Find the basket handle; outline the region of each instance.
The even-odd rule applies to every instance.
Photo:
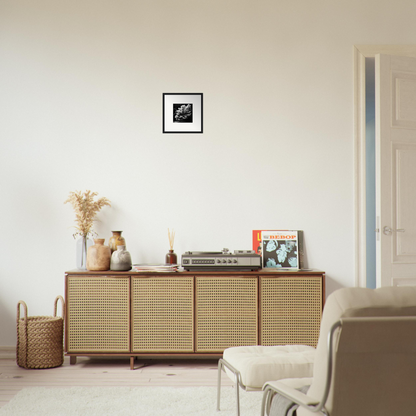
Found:
[[[54,315],[52,316],[56,317],[57,315],[57,305],[59,300],[61,300],[62,308],[62,317],[64,320],[65,316],[65,302],[62,296],[58,295],[55,300],[54,305]]]
[[[28,342],[27,338],[27,323],[28,325],[27,316],[27,306],[24,301],[20,300],[17,305],[17,333],[16,354],[16,358],[18,365],[22,367],[27,368],[27,346]],[[23,325],[23,339],[20,339],[19,332],[20,310],[21,304],[24,310]],[[21,347],[24,352],[23,358],[23,362],[19,362],[19,356]]]
[[[24,320],[26,323],[27,319],[27,306],[25,302],[24,301],[20,300],[17,305],[17,323],[19,322],[20,318],[20,305],[22,305],[24,310]]]

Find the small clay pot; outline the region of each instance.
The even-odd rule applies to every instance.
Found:
[[[117,250],[117,247],[121,245],[126,247],[126,243],[124,237],[121,236],[122,231],[112,231],[113,235],[110,237],[109,242],[109,246],[111,250],[111,254],[112,253]]]
[[[109,247],[104,245],[105,239],[94,239],[95,244],[88,248],[87,255],[87,262],[86,266],[88,271],[105,271],[110,269],[111,251]]]

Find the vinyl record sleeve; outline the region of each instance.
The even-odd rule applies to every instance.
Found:
[[[302,269],[304,267],[303,238],[303,231],[299,230],[253,230],[253,249],[258,254],[262,254],[262,268]]]

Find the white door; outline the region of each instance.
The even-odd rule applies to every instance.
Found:
[[[376,245],[377,253],[377,287],[386,286],[416,284],[416,58],[384,55],[376,55],[376,195],[377,241]]]

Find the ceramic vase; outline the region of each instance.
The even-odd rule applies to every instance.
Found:
[[[109,247],[104,245],[105,239],[94,239],[94,245],[88,248],[87,255],[87,262],[86,266],[88,271],[104,271],[110,269],[111,251]]]
[[[165,261],[166,264],[177,264],[177,257],[176,252],[175,254],[173,250],[168,250],[170,251],[166,254]]]
[[[93,241],[92,240],[85,237],[80,237],[76,242],[76,265],[77,269],[82,270],[87,270],[86,268],[87,252],[88,248],[93,245]]]
[[[117,247],[121,245],[126,247],[126,243],[124,237],[121,236],[122,232],[123,231],[112,231],[113,235],[110,237],[109,242],[109,246],[111,250],[111,254],[112,253],[117,250]]]
[[[130,252],[126,251],[125,246],[119,245],[118,247],[117,245],[117,250],[112,253],[111,258],[110,269],[116,271],[126,271],[131,270],[132,266],[132,262]]]

